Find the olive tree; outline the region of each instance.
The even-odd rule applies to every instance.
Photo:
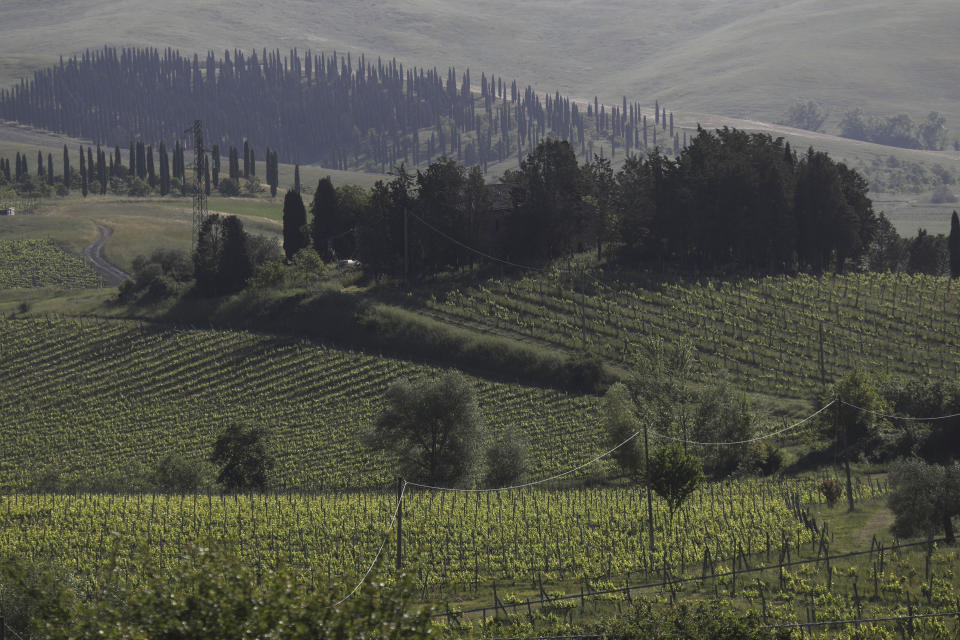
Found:
[[[394,453],[397,457],[401,474],[407,479],[445,486],[462,483],[469,476],[482,445],[484,425],[476,400],[474,389],[459,371],[450,371],[437,379],[418,384],[403,379],[390,386],[386,393],[386,405],[367,435],[367,442],[373,449]]]
[[[915,458],[895,463],[888,472],[891,489],[887,502],[896,517],[891,532],[900,537],[909,537],[917,535],[933,536],[937,530],[942,529],[948,543],[954,543],[952,518],[960,513],[960,465],[955,463],[949,467],[933,464]]]

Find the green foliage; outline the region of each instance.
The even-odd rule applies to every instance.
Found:
[[[196,463],[186,459],[181,455],[174,453],[168,453],[158,462],[154,472],[153,483],[162,492],[187,494],[195,492],[200,486],[203,479],[201,470]]]
[[[302,199],[298,190],[288,190],[284,198],[282,219],[283,223],[283,246],[286,257],[289,261],[302,249],[309,245],[309,239],[303,231],[307,224],[306,210]]]
[[[901,537],[909,537],[917,535],[932,536],[939,530],[943,530],[948,542],[953,542],[954,535],[951,519],[960,513],[960,466],[955,463],[948,467],[928,463],[915,458],[899,462],[890,467],[889,478],[891,490],[888,496],[888,503],[895,516],[892,532]]]
[[[624,384],[617,382],[609,388],[603,399],[604,421],[608,436],[608,443],[611,448],[621,444],[641,429],[636,413],[637,409],[630,392]],[[642,465],[642,456],[638,442],[638,438],[634,438],[614,451],[612,455],[623,474],[632,477],[637,475]]]
[[[291,279],[295,285],[309,288],[314,287],[320,283],[326,271],[326,266],[318,252],[311,247],[305,247],[296,253],[292,259],[292,266],[290,270]]]
[[[693,492],[703,478],[703,464],[699,458],[687,453],[680,445],[671,445],[660,448],[651,455],[649,467],[644,474],[644,480],[667,504],[672,519],[674,513]]]
[[[368,441],[373,449],[395,453],[401,473],[408,480],[423,481],[435,486],[452,486],[464,483],[468,480],[481,447],[485,426],[479,411],[473,389],[463,375],[455,371],[450,371],[434,381],[414,384],[407,380],[399,380],[386,390],[386,407],[376,420],[368,434]]]
[[[804,102],[800,101],[794,102],[778,124],[781,124],[811,131],[819,131],[829,114],[828,110],[818,103],[811,100]]]
[[[722,384],[699,393],[695,404],[691,439],[703,442],[737,442],[751,439],[755,434],[754,421],[747,398],[741,393],[737,393]],[[712,477],[717,478],[726,476],[740,469],[749,471],[751,450],[747,445],[737,446],[703,446],[700,451],[705,472]]]
[[[773,630],[765,629],[756,613],[744,614],[732,609],[727,602],[702,602],[695,605],[683,603],[672,607],[655,607],[649,600],[641,600],[626,614],[600,629],[610,637],[626,640],[767,640],[777,637]]]
[[[528,449],[526,444],[513,429],[506,429],[497,440],[488,447],[485,453],[486,463],[486,470],[484,478],[484,485],[489,488],[497,488],[511,486],[522,482],[528,467]]]
[[[849,403],[867,411],[858,410],[843,403],[822,414],[821,423],[824,436],[835,440],[839,445],[839,452],[848,459],[853,459],[862,454],[869,453],[879,434],[881,420],[869,412],[888,413],[887,402],[878,394],[876,382],[860,368],[855,368],[833,386],[833,396],[844,402]]]
[[[39,640],[60,640],[107,639],[122,640],[218,638],[355,639],[374,637],[411,640],[429,637],[432,620],[428,609],[414,606],[412,583],[404,577],[390,587],[378,580],[375,573],[351,598],[336,606],[337,598],[350,592],[348,584],[333,584],[319,589],[303,584],[291,568],[268,569],[245,562],[232,553],[215,548],[194,547],[187,550],[182,561],[171,569],[143,557],[142,578],[137,583],[119,582],[105,570],[106,581],[87,595],[76,586],[58,582],[54,572],[11,561],[2,564],[4,582],[12,582],[30,596],[28,612],[30,636]]]
[[[215,442],[210,459],[212,463],[220,467],[217,478],[227,491],[233,492],[250,491],[263,491],[267,486],[269,473],[275,464],[273,452],[271,451],[266,429],[261,426],[246,426],[232,425],[222,432]]]
[[[919,229],[916,237],[910,241],[908,250],[907,271],[914,274],[919,273],[930,275],[943,275],[949,272],[949,253],[947,240],[942,234],[932,235],[927,233],[925,229]]]
[[[237,180],[231,177],[226,177],[219,180],[218,189],[220,194],[226,197],[232,197],[240,195],[240,188]]]

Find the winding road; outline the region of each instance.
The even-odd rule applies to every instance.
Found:
[[[117,286],[126,279],[131,277],[129,274],[108,262],[103,255],[103,248],[107,241],[113,235],[113,230],[107,226],[96,224],[96,228],[98,233],[97,237],[92,244],[84,248],[83,253],[84,257],[91,262],[91,263],[101,276],[103,280],[104,286]]]

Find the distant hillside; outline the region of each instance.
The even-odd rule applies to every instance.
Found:
[[[131,0],[120,4],[103,0],[65,0],[54,12],[25,0],[5,1],[0,29],[0,84],[4,85],[45,62],[103,44],[167,47],[199,52],[268,47],[362,52],[425,67],[443,63],[537,83],[535,89],[615,102],[623,95],[641,96],[694,111],[773,121],[798,97],[823,101],[838,117],[844,109],[858,105],[881,116],[904,112],[923,117],[930,109],[944,113],[952,127],[960,130],[960,68],[956,63],[956,27],[960,22],[960,5],[953,0],[924,0],[916,4],[887,0],[737,0],[653,0],[640,5],[624,0],[578,3],[447,0],[419,0],[407,3],[304,1],[287,0],[266,5],[250,0],[196,4],[187,0]]]

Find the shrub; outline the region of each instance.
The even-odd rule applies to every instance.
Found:
[[[829,508],[833,508],[838,500],[843,496],[844,490],[842,484],[836,480],[827,478],[820,483],[818,490],[824,497]]]
[[[507,430],[502,437],[489,447],[486,452],[487,471],[485,477],[485,486],[492,488],[498,488],[518,484],[522,479],[527,469],[528,454],[527,445],[511,430]]]
[[[220,178],[218,189],[220,194],[226,197],[231,197],[239,195],[240,189],[237,181],[231,178]]]
[[[958,201],[957,196],[950,190],[946,184],[942,184],[935,187],[931,196],[931,203],[937,204],[948,203],[954,203]]]
[[[196,463],[189,461],[179,454],[169,453],[158,462],[153,474],[153,480],[157,489],[163,492],[174,493],[192,493],[200,487],[202,477],[200,469]]]

